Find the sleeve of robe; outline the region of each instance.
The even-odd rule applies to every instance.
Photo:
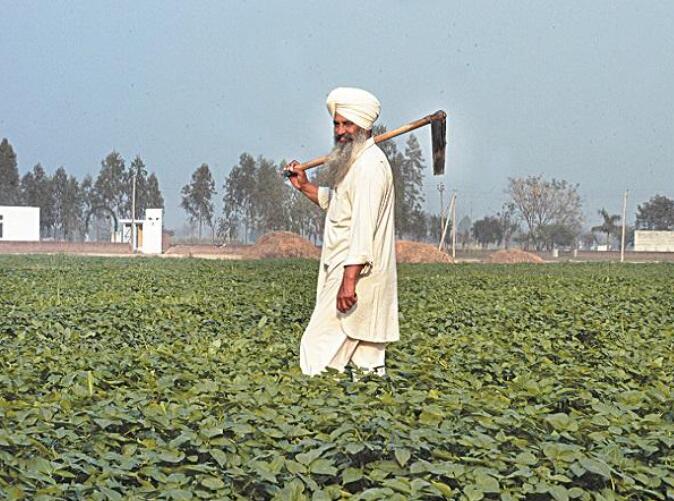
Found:
[[[331,190],[329,187],[325,187],[321,186],[323,187],[318,187],[317,196],[319,205],[321,209],[326,210],[328,209],[330,199],[331,195]]]
[[[353,191],[351,225],[351,238],[349,252],[343,266],[365,264],[361,274],[367,274],[375,263],[376,257],[374,253],[374,237],[381,206],[385,195],[386,183],[386,177],[381,165],[369,165],[362,169],[362,174],[355,179],[356,184]]]

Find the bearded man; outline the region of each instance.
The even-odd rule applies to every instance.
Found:
[[[343,372],[349,361],[362,370],[384,374],[386,345],[399,339],[397,288],[394,229],[394,187],[391,167],[384,153],[373,141],[371,130],[380,113],[380,104],[376,97],[364,90],[352,88],[337,88],[328,95],[327,106],[333,121],[335,145],[326,163],[332,186],[317,186],[309,181],[305,173],[294,168],[299,164],[296,160],[286,166],[292,185],[320,207],[327,211],[318,279],[316,305],[300,344],[300,366],[303,373],[310,375],[320,374],[327,366]]]

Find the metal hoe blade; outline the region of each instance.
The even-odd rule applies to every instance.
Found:
[[[445,171],[446,130],[446,116],[441,120],[435,120],[431,122],[432,156],[433,154],[433,175],[443,175]]]

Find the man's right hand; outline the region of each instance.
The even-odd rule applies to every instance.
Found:
[[[297,170],[294,168],[301,164],[297,160],[293,160],[284,167],[284,172],[289,172],[289,179],[294,188],[301,191],[303,186],[308,183],[308,179],[306,173],[302,170]]]

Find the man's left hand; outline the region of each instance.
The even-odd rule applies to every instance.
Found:
[[[349,279],[345,277],[342,281],[337,297],[337,308],[341,313],[345,313],[353,307],[357,302],[357,295],[355,289],[355,281]]]
[[[364,265],[350,265],[344,267],[344,272],[341,285],[337,295],[337,308],[341,313],[345,313],[353,307],[357,303],[356,284]]]

